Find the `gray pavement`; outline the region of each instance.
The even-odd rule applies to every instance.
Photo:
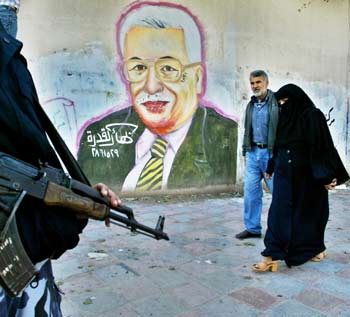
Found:
[[[330,193],[330,218],[326,232],[327,258],[319,263],[312,262],[290,269],[281,261],[278,273],[251,273],[250,265],[260,260],[260,253],[263,248],[263,239],[238,240],[233,236],[242,229],[242,214],[243,198],[226,195],[194,197],[189,201],[180,200],[169,202],[151,200],[124,200],[125,204],[133,208],[138,221],[154,227],[159,214],[166,215],[166,230],[172,241],[159,241],[140,235],[134,235],[116,225],[106,229],[102,222],[91,221],[82,235],[79,246],[68,252],[60,259],[54,262],[54,270],[57,282],[64,293],[62,304],[64,317],[88,317],[101,315],[105,317],[126,316],[179,317],[220,316],[350,316],[350,189],[338,189]],[[266,218],[271,196],[266,193],[264,197],[263,224],[266,229]]]

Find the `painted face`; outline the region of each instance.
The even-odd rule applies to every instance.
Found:
[[[256,97],[259,99],[264,99],[267,94],[268,81],[262,76],[257,76],[259,77],[251,77],[250,80],[251,88],[254,95]]]
[[[185,45],[183,29],[155,29],[147,27],[134,26],[126,33],[124,56],[125,60],[123,70],[125,76],[130,83],[130,89],[134,107],[141,119],[150,130],[159,135],[167,134],[181,127],[193,114],[198,106],[198,96],[201,92],[202,86],[202,67],[200,63],[189,64],[189,60]]]

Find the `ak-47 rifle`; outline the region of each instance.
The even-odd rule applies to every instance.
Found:
[[[112,208],[108,198],[102,197],[99,191],[71,178],[62,171],[43,163],[36,167],[0,151],[0,208],[3,212],[0,216],[7,215],[6,223],[0,234],[0,284],[11,297],[19,294],[33,278],[37,272],[26,252],[21,241],[17,227],[15,213],[24,197],[28,195],[39,199],[49,206],[60,206],[81,215],[98,220],[104,220],[109,219],[113,223],[128,229],[157,239],[169,240],[168,236],[163,230],[165,218],[160,216],[154,229],[137,222],[131,208],[123,206]]]
[[[101,220],[110,219],[111,223],[127,228],[133,232],[137,232],[154,238],[158,240],[161,239],[169,240],[168,235],[163,231],[165,218],[164,216],[159,216],[157,223],[154,229],[137,222],[134,216],[132,209],[124,205],[117,207],[111,207],[108,197],[102,197],[100,192],[91,187],[71,178],[61,170],[50,166],[44,163],[40,163],[40,167],[38,168],[2,152],[0,152],[0,185],[7,187],[19,192],[25,191],[27,195],[40,199],[48,206],[60,206],[92,219]]]

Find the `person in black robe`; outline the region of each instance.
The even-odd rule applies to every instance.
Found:
[[[287,84],[274,93],[280,107],[280,116],[277,131],[273,157],[270,161],[265,176],[270,177],[274,172],[274,191],[268,215],[268,227],[264,240],[265,250],[261,253],[264,257],[263,261],[252,266],[252,270],[257,272],[266,271],[278,271],[278,260],[284,260],[288,267],[300,265],[310,260],[321,261],[326,255],[326,247],[324,243],[324,234],[329,215],[328,191],[347,181],[349,176],[334,146],[325,116],[314,104],[301,88],[293,84]]]
[[[57,259],[67,250],[74,248],[78,244],[79,235],[87,224],[87,220],[80,218],[62,207],[48,206],[38,199],[26,196],[21,203],[15,215],[18,230],[24,249],[38,272],[32,281],[16,296],[10,296],[4,288],[0,286],[0,317],[31,317],[38,316],[61,317],[62,313],[60,307],[61,295],[55,284],[51,266],[51,259]],[[0,21],[0,151],[8,154],[35,166],[39,168],[39,162],[44,162],[54,167],[61,169],[61,163],[47,136],[41,108],[34,84],[25,59],[21,54],[22,43],[8,35]],[[0,185],[0,230],[1,234],[9,215],[6,210],[8,190]],[[117,207],[122,204],[120,200],[106,185],[100,183],[94,186],[104,196],[108,196],[112,206]]]

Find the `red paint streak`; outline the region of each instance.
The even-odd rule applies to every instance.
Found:
[[[155,123],[151,123],[149,122],[146,124],[148,129],[154,133],[158,135],[164,135],[170,133],[175,125],[177,121],[178,120],[173,119],[171,120],[162,120]]]
[[[77,129],[78,127],[77,117],[76,106],[74,102],[74,101],[64,97],[57,97],[55,98],[49,99],[43,102],[43,104],[44,106],[48,104],[56,101],[60,101],[65,113],[66,121],[68,125],[69,130],[72,131],[73,127],[73,126],[70,119],[72,119],[74,122],[75,127],[73,128]],[[68,113],[67,108],[72,108],[73,110],[73,118],[70,118],[69,114]]]

